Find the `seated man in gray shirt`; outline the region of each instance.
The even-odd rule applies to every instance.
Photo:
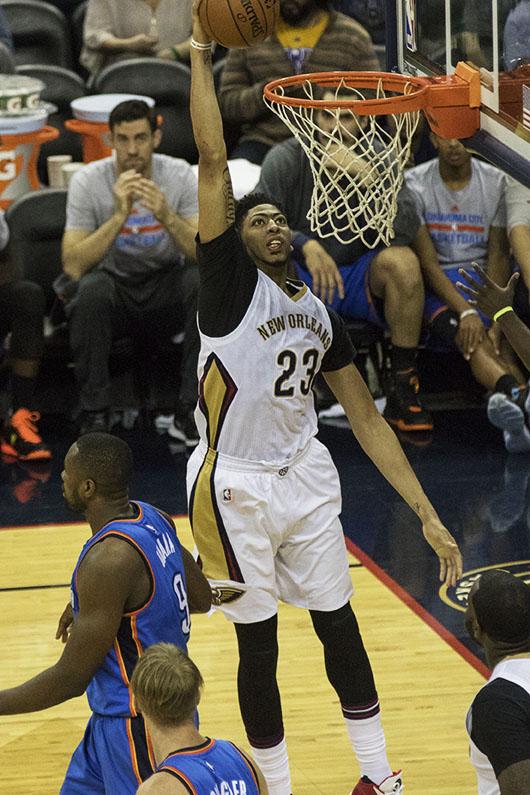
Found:
[[[419,261],[409,246],[420,224],[410,191],[403,188],[398,197],[398,213],[394,223],[395,236],[390,247],[367,248],[360,239],[344,245],[332,236],[320,238],[312,232],[307,218],[314,183],[309,161],[299,143],[292,138],[273,147],[265,158],[256,191],[265,193],[282,206],[293,232],[293,257],[298,263],[298,277],[344,318],[364,319],[389,329],[392,343],[390,382],[385,387],[387,401],[384,414],[388,422],[401,431],[427,431],[432,429],[432,419],[419,400],[416,364],[417,347],[421,330],[424,300],[423,286]],[[357,123],[351,114],[341,114],[341,123],[351,137],[356,134]],[[320,113],[319,126],[330,131],[336,122],[330,114]]]
[[[66,308],[70,323],[70,338],[83,413],[82,432],[107,429],[109,404],[109,362],[112,340],[118,336],[139,335],[152,346],[185,331],[180,399],[169,433],[192,447],[198,440],[192,415],[197,398],[196,372],[199,343],[196,321],[198,273],[194,260],[197,225],[197,181],[190,165],[183,160],[153,153],[162,138],[156,123],[156,114],[144,101],[133,100],[119,103],[108,118],[114,156],[90,163],[73,176],[68,193],[66,226],[62,246],[64,272],[78,283],[75,295]]]

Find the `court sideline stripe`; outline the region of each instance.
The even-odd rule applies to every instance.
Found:
[[[47,584],[39,585],[23,586],[1,587],[0,592],[27,591],[31,590],[48,589],[52,589],[69,588],[71,584],[68,583],[64,584]]]
[[[64,526],[79,526],[88,524],[86,520],[75,520],[69,521],[46,522],[42,523],[36,522],[32,524],[12,525],[1,526],[0,531],[9,531],[29,529],[54,528]],[[173,519],[188,519],[188,515],[186,514],[171,515]]]
[[[487,680],[491,673],[487,666],[477,657],[452,633],[445,627],[421,605],[400,585],[352,541],[345,535],[346,545],[350,552],[373,574],[408,607],[417,615],[432,629],[455,651],[480,674]]]

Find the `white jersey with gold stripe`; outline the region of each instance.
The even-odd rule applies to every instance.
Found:
[[[195,417],[201,440],[212,449],[234,458],[282,465],[297,455],[317,432],[317,421],[311,384],[320,368],[324,355],[332,344],[333,330],[329,314],[322,302],[304,286],[292,285],[293,295],[289,295],[260,270],[254,295],[246,313],[236,329],[224,337],[210,337],[201,333],[201,349],[199,359],[199,401]]]

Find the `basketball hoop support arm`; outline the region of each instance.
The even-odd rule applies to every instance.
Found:
[[[446,139],[456,138],[460,139],[470,137],[480,128],[480,75],[478,70],[463,62],[458,62],[455,71],[451,76],[443,76],[424,79],[429,83],[425,105],[423,110],[431,128],[436,135]]]

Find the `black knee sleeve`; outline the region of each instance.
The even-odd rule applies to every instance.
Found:
[[[256,747],[264,747],[277,744],[283,737],[283,724],[280,697],[276,677],[278,654],[277,629],[277,615],[265,621],[248,624],[235,624],[239,650],[238,693],[241,714],[249,740]]]
[[[332,612],[310,611],[314,628],[324,648],[325,664],[328,678],[338,695],[342,705],[354,706],[371,703],[378,697],[370,663],[364,646],[356,618],[349,603]]]

